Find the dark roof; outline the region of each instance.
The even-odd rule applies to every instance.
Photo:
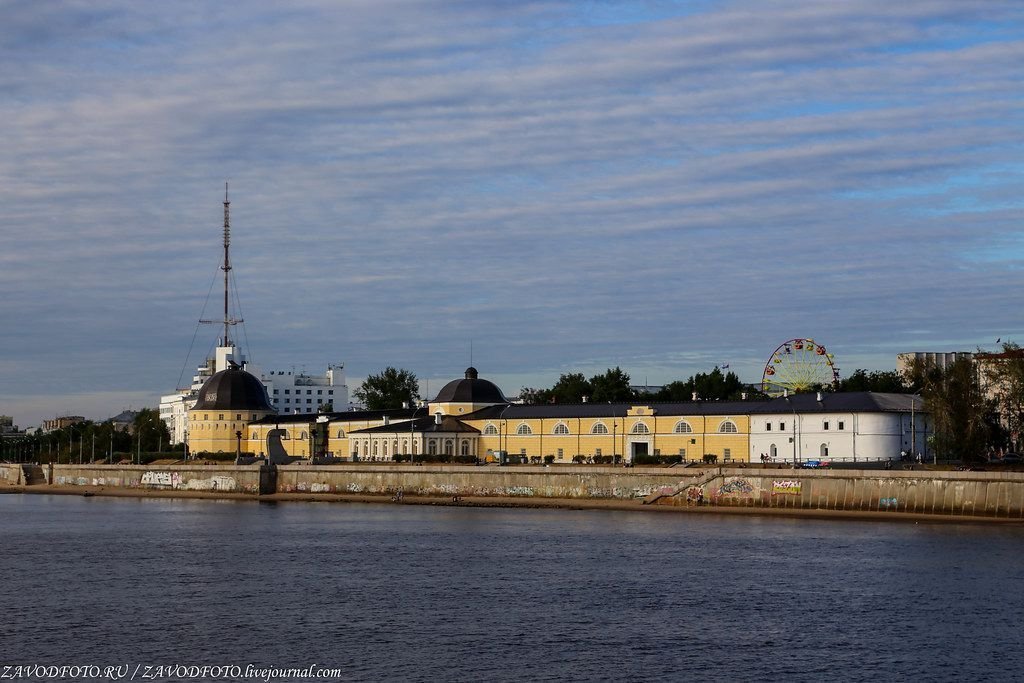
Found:
[[[439,425],[433,416],[426,416],[414,420],[395,423],[351,431],[350,434],[369,433],[399,433],[404,432],[427,433],[480,433],[478,429],[464,423],[460,420],[452,416],[443,416]]]
[[[603,403],[557,404],[489,406],[462,417],[472,419],[590,418],[610,418],[625,417],[631,408],[639,406],[649,407],[656,416],[713,415],[732,415],[792,412],[794,408],[799,412],[877,412],[910,411],[912,397],[915,411],[924,411],[922,398],[904,394],[865,392],[843,393],[823,393],[820,403],[815,393],[802,393],[783,398],[767,400],[733,401],[649,402],[641,400],[627,403]]]
[[[912,410],[924,412],[924,403],[920,396],[908,394],[869,392],[849,392],[827,393],[822,392],[821,396],[822,400],[818,402],[816,393],[800,393],[753,404],[750,413],[784,413],[796,411],[802,413],[829,412],[908,412]]]
[[[195,410],[240,410],[275,411],[269,401],[266,390],[258,378],[235,365],[216,373],[207,380],[199,391],[197,401],[193,408]]]
[[[553,404],[492,406],[475,411],[467,417],[474,419],[586,418],[602,418],[625,417],[632,407],[649,407],[654,415],[732,415],[743,414],[749,411],[751,406],[757,403],[752,401],[702,401],[678,403],[662,403],[639,401],[625,403],[601,403]]]
[[[465,378],[451,381],[442,388],[433,401],[439,403],[455,402],[460,403],[504,403],[508,402],[499,387],[490,381],[479,378],[477,370],[473,367],[469,367],[465,372]]]
[[[397,409],[329,412],[325,413],[308,413],[286,414],[268,416],[253,422],[253,424],[268,424],[309,423],[314,422],[320,417],[326,415],[331,422],[373,420],[382,419],[386,417],[402,420],[412,417],[416,411],[423,413],[423,408],[412,409],[408,408]]]

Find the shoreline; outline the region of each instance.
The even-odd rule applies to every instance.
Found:
[[[145,498],[248,501],[258,503],[275,502],[317,502],[359,504],[420,505],[452,507],[599,510],[627,512],[763,516],[767,517],[864,521],[886,521],[911,523],[1024,525],[1024,519],[996,517],[887,511],[814,509],[808,508],[776,508],[749,506],[700,506],[644,505],[641,499],[588,499],[493,496],[461,497],[457,500],[444,496],[420,496],[406,495],[400,502],[387,495],[352,494],[280,493],[261,495],[245,493],[177,490],[108,488],[99,486],[70,486],[48,485],[14,486],[0,486],[0,494],[65,495],[88,497]]]

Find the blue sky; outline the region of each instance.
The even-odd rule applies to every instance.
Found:
[[[978,0],[862,1],[435,2],[404,0],[211,3],[50,2],[0,1],[0,219],[4,247],[0,252],[0,409],[25,427],[60,412],[102,419],[128,406],[152,405],[176,385],[218,262],[223,182],[231,181],[234,262],[251,357],[264,368],[317,370],[344,361],[352,384],[388,365],[407,366],[436,389],[465,370],[472,340],[476,367],[510,393],[525,385],[550,385],[562,371],[597,372],[618,364],[638,381],[666,382],[725,363],[751,382],[780,341],[806,335],[826,344],[841,368],[893,369],[899,351],[993,349],[996,338],[1024,341],[1020,299],[1024,286],[1024,3]],[[216,328],[202,328],[188,366],[195,366],[216,338]]]

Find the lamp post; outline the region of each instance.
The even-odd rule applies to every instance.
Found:
[[[617,422],[613,419],[613,447],[611,455],[612,459],[611,463],[614,465],[615,461],[615,457],[617,449]]]

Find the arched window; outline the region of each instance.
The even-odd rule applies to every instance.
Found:
[[[552,433],[556,435],[569,435],[570,433],[568,426],[564,423],[558,423],[553,429]]]
[[[446,456],[447,455],[453,455],[453,448],[454,448],[452,440],[446,440],[444,446]]]
[[[378,444],[377,442],[373,442],[372,447],[372,454],[375,458],[378,454]]]
[[[737,433],[738,431],[736,424],[730,420],[722,421],[718,431],[721,433]]]
[[[338,438],[344,438],[345,436],[345,432],[343,429],[339,429],[337,435]]]
[[[592,426],[591,430],[591,434],[608,434],[609,430],[605,424],[601,422],[597,422]]]
[[[692,427],[688,422],[684,420],[680,420],[675,426],[674,433],[692,433],[693,431]]]
[[[491,424],[487,424],[483,432],[484,435],[497,435],[499,432],[495,425]]]
[[[644,422],[637,422],[631,430],[631,434],[648,434],[651,432]]]
[[[386,440],[382,445],[382,455],[386,458],[389,454],[389,444]]]
[[[408,446],[408,441],[407,439],[403,439],[402,444],[402,452],[405,453],[409,453]]]
[[[533,433],[531,428],[527,423],[523,423],[518,426],[516,431],[517,435],[532,435]]]
[[[437,455],[437,445],[436,440],[430,439],[428,443],[428,455]]]
[[[253,440],[257,440],[259,437],[257,432],[253,432],[251,435],[251,439]]]
[[[463,441],[460,446],[461,456],[469,456],[469,441]]]
[[[307,439],[308,437],[307,433],[303,431],[303,432],[300,433],[300,439],[303,440]]]
[[[828,447],[826,443],[820,444],[819,454],[822,459],[828,457]]]

